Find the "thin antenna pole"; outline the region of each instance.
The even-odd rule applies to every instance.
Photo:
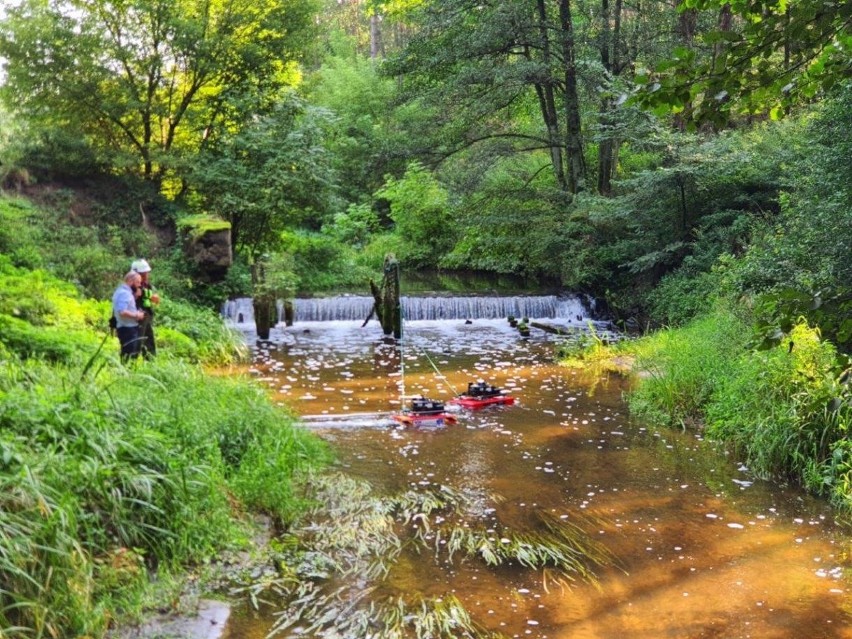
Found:
[[[405,382],[404,337],[404,333],[400,330],[399,346],[400,348],[400,393],[401,391],[400,400],[401,410],[405,411]],[[400,304],[400,328],[402,327],[403,321],[402,308]]]
[[[455,390],[448,382],[445,375],[441,372],[425,350],[421,349],[424,355],[431,365],[435,371],[437,375],[438,379],[443,380],[443,382],[449,389],[452,395],[456,397],[460,395]]]

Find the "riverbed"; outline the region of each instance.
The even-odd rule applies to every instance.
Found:
[[[836,522],[832,508],[796,489],[762,481],[696,432],[657,428],[631,419],[623,397],[630,380],[618,374],[577,371],[559,366],[553,359],[554,346],[562,337],[536,330],[525,339],[504,320],[406,322],[401,343],[384,338],[376,322],[306,322],[273,331],[272,341],[256,348],[250,373],[334,447],[338,469],[373,486],[379,495],[447,486],[471,496],[466,521],[498,535],[526,531],[543,519],[570,522],[610,552],[613,561],[593,567],[596,578],[560,585],[548,580],[548,572],[515,565],[491,567],[474,560],[427,553],[404,553],[377,587],[377,592],[409,598],[455,596],[480,626],[504,636],[558,639],[746,637],[758,639],[852,637],[852,600],[844,573],[848,566],[850,529]],[[423,428],[402,427],[392,419],[409,395],[447,400],[479,379],[500,386],[517,399],[515,405],[457,412],[457,424]],[[230,637],[264,637],[275,617],[243,613],[232,618]]]

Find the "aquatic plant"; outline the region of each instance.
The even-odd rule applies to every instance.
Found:
[[[296,578],[285,574],[272,586],[276,593],[286,592],[287,607],[280,612],[270,636],[295,626],[311,636],[386,639],[460,637],[475,639],[498,637],[476,624],[455,596],[432,598],[393,596],[379,602],[373,597],[405,546],[417,550],[432,548],[452,561],[455,555],[481,559],[487,566],[518,565],[525,568],[549,570],[544,576],[561,585],[578,580],[594,582],[593,566],[609,565],[614,560],[607,549],[589,536],[579,520],[570,522],[541,512],[533,530],[523,532],[493,531],[469,527],[465,519],[482,498],[445,485],[383,497],[374,495],[368,483],[337,474],[317,477],[310,488],[317,505],[303,524],[292,531],[300,539],[299,548],[288,547],[288,559],[281,564],[295,567]]]
[[[537,513],[543,529],[524,532],[496,531],[463,527],[452,527],[446,540],[446,549],[451,560],[456,552],[468,556],[480,556],[490,567],[514,562],[531,569],[555,568],[558,575],[556,581],[562,584],[580,579],[592,583],[596,581],[591,565],[610,565],[613,561],[613,557],[606,547],[590,538],[587,532],[576,524],[558,519],[546,513]],[[442,535],[438,532],[435,539],[436,552],[441,546]]]
[[[268,637],[272,637],[283,632],[298,623],[301,634],[327,639],[507,639],[502,633],[490,631],[473,621],[461,602],[452,595],[435,598],[420,598],[410,604],[401,597],[392,597],[380,602],[369,602],[367,598],[375,592],[371,587],[356,590],[344,586],[331,592],[325,592],[315,584],[309,582],[302,584],[289,608],[280,614]]]

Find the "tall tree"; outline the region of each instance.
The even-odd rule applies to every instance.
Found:
[[[196,151],[227,124],[243,120],[247,113],[268,111],[280,89],[296,80],[296,63],[312,27],[313,2],[307,0],[42,0],[24,0],[9,10],[0,25],[0,58],[5,59],[6,82],[1,96],[23,117],[40,125],[61,128],[76,123],[93,145],[111,158],[116,167],[134,170],[150,180],[160,180],[174,163],[177,151]]]
[[[231,223],[231,239],[234,250],[246,256],[254,263],[265,253],[276,251],[281,232],[289,228],[319,228],[324,215],[333,209],[336,181],[327,150],[326,137],[329,115],[326,111],[310,106],[294,95],[289,95],[278,104],[271,113],[254,121],[238,132],[222,139],[200,156],[190,177],[190,183],[207,209]]]
[[[404,51],[385,68],[400,78],[412,94],[438,105],[446,126],[443,130],[452,134],[436,152],[445,156],[476,143],[502,141],[505,153],[548,151],[555,182],[567,192],[574,193],[583,188],[586,176],[583,150],[581,108],[578,92],[577,45],[569,0],[530,3],[519,0],[491,3],[464,1],[434,0],[420,8],[415,21],[419,28]],[[533,94],[539,109],[539,124],[530,128],[525,118],[515,122],[505,114],[527,112]]]

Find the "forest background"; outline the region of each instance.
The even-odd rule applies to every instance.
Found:
[[[8,363],[2,394],[4,480],[19,487],[35,420],[52,455],[79,414],[54,424],[47,405],[78,406],[89,396],[107,402],[103,388],[78,392],[92,377],[106,300],[132,257],[145,256],[156,265],[156,283],[168,299],[160,315],[164,352],[197,362],[227,362],[239,349],[213,313],[225,298],[270,292],[277,296],[363,288],[393,252],[406,270],[433,269],[521,275],[531,282],[591,294],[622,325],[662,331],[633,349],[651,375],[633,397],[634,409],[666,423],[700,427],[735,447],[756,473],[794,481],[848,509],[852,483],[849,355],[852,350],[852,82],[852,4],[825,2],[562,0],[480,2],[432,0],[21,0],[7,5],[0,21],[0,176],[5,193],[0,200],[0,354]],[[297,507],[293,501],[264,503],[266,473],[254,456],[268,447],[274,425],[250,437],[237,412],[216,430],[217,452],[175,430],[188,465],[162,473],[191,471],[230,484],[231,495],[286,521]],[[124,548],[147,548],[148,562],[196,560],[224,543],[209,531],[164,542],[152,531],[195,519],[190,509],[117,532]],[[233,266],[213,278],[188,259],[179,240],[181,229],[200,219],[222,221],[230,231]],[[54,528],[29,535],[68,542],[66,570],[75,573],[75,543],[103,560],[117,549],[85,508],[89,539]],[[194,373],[171,365],[137,383],[193,387]],[[212,489],[188,502],[225,520],[228,506]],[[61,375],[60,398],[33,390],[37,375]],[[282,452],[279,495],[288,495],[293,469]],[[22,594],[47,595],[12,564]],[[217,409],[213,395],[191,399],[198,416]],[[44,601],[44,610],[68,610],[73,592],[61,603]],[[28,412],[14,396],[28,397],[46,413]],[[153,428],[138,420],[134,447]],[[3,615],[30,609],[4,600]],[[153,461],[161,458],[153,439],[143,447]],[[91,447],[115,450],[122,443],[97,440]],[[62,502],[47,491],[31,504]],[[50,619],[95,633],[85,622]],[[45,360],[66,368],[29,370]],[[21,558],[39,554],[29,547],[17,549]],[[190,429],[211,433],[212,423]]]

